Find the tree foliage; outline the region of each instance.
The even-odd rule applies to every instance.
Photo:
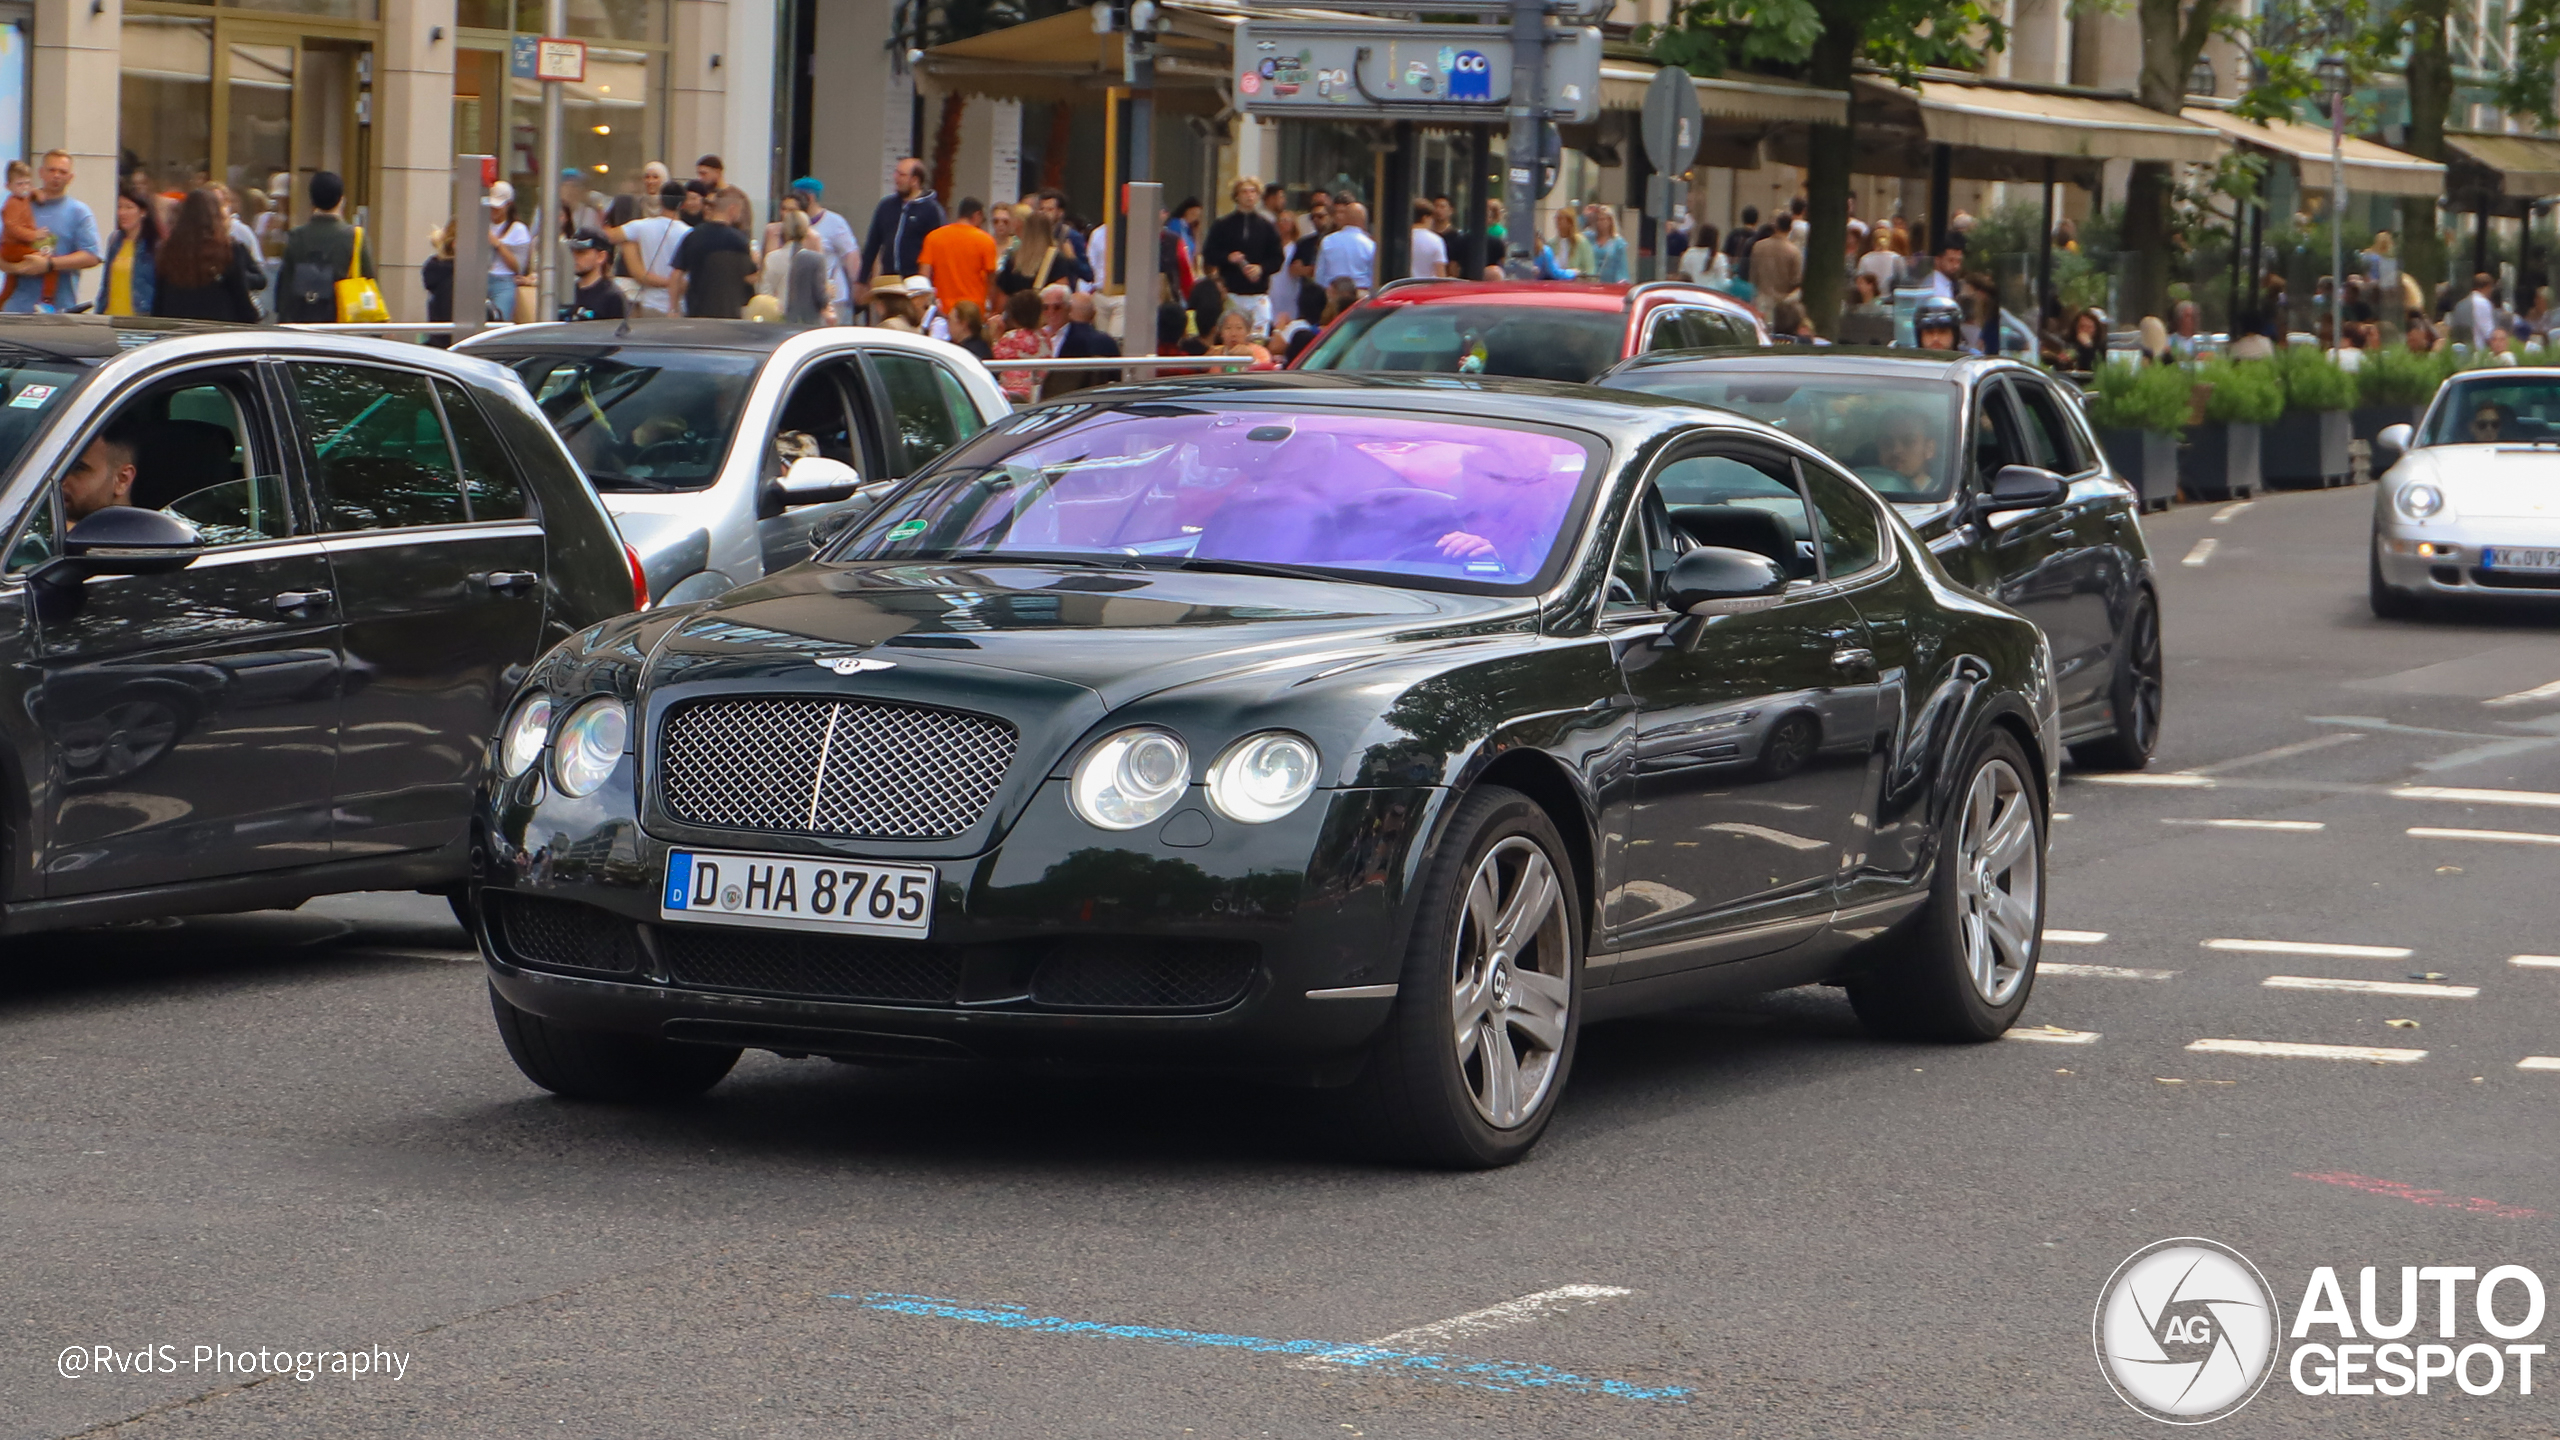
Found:
[[[1802,73],[1810,64],[1826,28],[1845,25],[1860,37],[1856,59],[1881,67],[1906,84],[1926,68],[1979,69],[1988,56],[2005,48],[2008,29],[1999,8],[1971,0],[1686,0],[1665,25],[1638,26],[1635,37],[1659,63],[1680,65],[1694,74],[1717,75],[1732,67],[1771,73]]]

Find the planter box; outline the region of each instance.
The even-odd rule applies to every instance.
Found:
[[[2321,488],[2349,483],[2353,469],[2349,448],[2354,433],[2350,412],[2319,412],[2288,410],[2277,422],[2264,428],[2261,440],[2261,477],[2272,488],[2300,489]]]
[[[2388,425],[2405,423],[2414,425],[2422,419],[2427,406],[2372,405],[2355,407],[2350,413],[2353,439],[2370,442]]]
[[[2261,426],[2208,422],[2193,429],[2181,454],[2181,486],[2189,498],[2199,500],[2234,500],[2254,497],[2260,487],[2260,454]]]
[[[2136,488],[2142,512],[2166,510],[2174,500],[2179,485],[2178,442],[2173,437],[2146,430],[2104,429],[2096,433],[2115,476]]]

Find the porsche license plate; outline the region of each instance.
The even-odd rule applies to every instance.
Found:
[[[928,937],[937,871],[933,866],[823,860],[805,857],[671,850],[660,909],[662,919],[922,939]]]
[[[2551,572],[2560,571],[2560,548],[2496,547],[2484,550],[2482,560],[2483,568],[2501,571],[2520,571]]]

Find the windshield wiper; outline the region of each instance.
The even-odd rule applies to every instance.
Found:
[[[1135,557],[1077,552],[979,550],[975,551],[951,551],[937,556],[923,555],[908,558],[933,563],[1015,563],[1039,565],[1061,565],[1116,570],[1139,568]]]
[[[1267,576],[1281,578],[1296,578],[1336,583],[1350,582],[1386,586],[1389,581],[1318,569],[1266,562],[1206,557],[1194,557],[1174,564],[1172,568],[1185,571]]]

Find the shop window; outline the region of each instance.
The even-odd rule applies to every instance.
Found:
[[[182,193],[209,180],[212,160],[211,113],[214,27],[210,21],[138,14],[123,19],[121,33],[121,144],[132,166],[154,190]]]

